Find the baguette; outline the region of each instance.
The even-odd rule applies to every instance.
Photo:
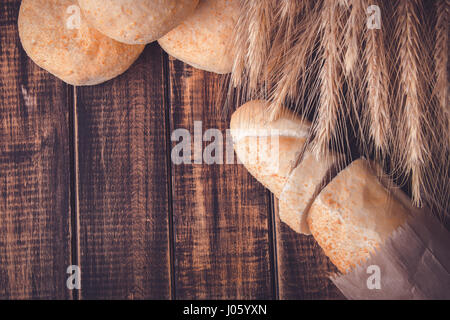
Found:
[[[252,101],[239,108],[232,116],[230,126],[237,156],[251,174],[280,200],[280,219],[297,232],[308,234],[310,233],[304,216],[314,196],[318,191],[337,158],[330,153],[326,161],[319,162],[308,152],[304,152],[302,161],[299,166],[296,166],[297,161],[301,155],[311,126],[310,122],[301,118],[287,109],[281,107],[280,116],[276,121],[268,122],[269,103],[265,101]]]
[[[296,165],[296,160],[303,149],[311,124],[283,108],[280,117],[272,122],[268,122],[268,103],[264,101],[253,101],[244,105],[233,114],[230,126],[232,131],[235,150],[239,158],[252,175],[272,192],[279,199],[280,219],[298,233],[312,234],[325,253],[341,272],[346,272],[369,257],[387,238],[397,228],[406,221],[408,214],[411,210],[410,200],[399,190],[391,191],[389,187],[394,184],[385,179],[379,179],[380,169],[364,159],[356,160],[332,179],[332,172],[337,168],[336,164],[341,159],[341,155],[330,153],[318,161],[309,151],[304,151],[300,163]],[[279,143],[276,149],[265,140],[259,141],[258,136],[250,132],[258,132],[258,129],[277,129],[273,135],[278,135]],[[256,160],[253,164],[249,162],[249,158]]]

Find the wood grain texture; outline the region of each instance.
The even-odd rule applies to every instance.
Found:
[[[312,236],[301,235],[295,232],[282,222],[280,221],[278,213],[278,201],[275,201],[274,206],[275,214],[277,259],[279,298],[283,300],[301,300],[334,299],[344,299],[343,295],[339,291],[329,278],[329,276],[338,271],[325,255],[323,251],[319,246]]]
[[[172,198],[173,202],[175,249],[175,286],[177,299],[269,299],[274,297],[274,273],[271,264],[272,256],[270,251],[269,200],[266,190],[250,176],[242,165],[211,165],[203,164],[184,164],[172,166],[173,188]],[[224,135],[229,123],[229,119],[222,119],[213,112],[213,103],[219,91],[218,76],[197,70],[171,59],[169,64],[170,70],[170,86],[171,130],[185,128],[194,136],[194,121],[202,121],[202,131],[212,128],[219,129]],[[204,141],[203,147],[210,144]]]
[[[151,44],[131,69],[116,79],[96,87],[81,87],[73,89],[39,68],[24,54],[19,41],[16,23],[20,0],[8,0],[0,2],[0,299],[70,299],[74,298],[89,299],[335,299],[343,297],[328,279],[330,273],[336,271],[312,238],[299,235],[280,222],[271,196],[241,165],[173,164],[170,159],[171,149],[176,143],[169,140],[173,129],[183,128],[194,134],[194,121],[202,121],[202,133],[211,128],[219,129],[225,135],[230,121],[213,112],[213,104],[220,93],[218,76],[194,69],[180,62],[168,58],[156,44]],[[79,264],[82,272],[82,290],[72,292],[66,289],[66,268],[73,263]],[[203,149],[210,142],[202,142]]]
[[[78,177],[80,259],[82,274],[81,299],[166,299],[171,297],[169,229],[169,186],[166,156],[166,129],[165,125],[163,57],[161,49],[154,44],[148,46],[143,54],[127,73],[100,86],[77,88]]]
[[[70,299],[73,295],[66,287],[66,268],[71,265],[70,210],[70,194],[69,127],[68,123],[70,88],[39,68],[27,58],[20,44],[16,23],[20,1],[7,0],[0,2],[0,203],[0,299]]]

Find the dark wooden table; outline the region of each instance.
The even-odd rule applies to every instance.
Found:
[[[203,129],[217,128],[225,132],[229,119],[218,117],[212,110],[213,103],[220,91],[218,76],[197,70],[168,57],[157,44],[151,44],[127,73],[113,80],[95,87],[73,87],[65,84],[35,65],[26,55],[21,46],[16,25],[20,0],[2,0],[0,4],[0,299],[230,299],[331,299],[343,298],[327,277],[335,270],[312,238],[296,234],[279,221],[273,196],[251,177],[241,165],[173,165],[170,156],[172,147],[171,132],[180,127],[193,132],[194,121],[203,121]],[[82,290],[68,290],[66,268],[77,264],[81,269]]]

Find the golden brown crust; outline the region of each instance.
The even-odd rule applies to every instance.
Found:
[[[354,162],[329,183],[321,192],[312,205],[307,218],[308,224],[312,234],[326,254],[341,272],[345,272],[367,259],[392,233],[398,227],[406,221],[408,210],[381,184],[370,166],[368,161],[361,159]]]
[[[280,219],[298,232],[311,233],[328,256],[341,272],[345,272],[364,260],[390,236],[395,229],[405,222],[409,210],[408,201],[398,190],[393,192],[386,186],[389,182],[377,178],[380,168],[371,166],[369,161],[361,159],[354,162],[329,182],[332,172],[341,155],[331,153],[324,159],[318,160],[306,150],[300,163],[294,168],[298,153],[304,145],[309,124],[285,109],[282,109],[282,114],[276,121],[267,122],[268,103],[264,101],[251,101],[240,108],[232,115],[231,126],[236,152],[250,173],[280,199]],[[278,137],[278,143],[271,142],[274,137]]]
[[[79,4],[88,20],[102,33],[118,41],[129,44],[146,44],[154,41],[161,37],[181,23],[186,18],[193,13],[198,3],[198,0],[138,0],[78,0]]]
[[[200,69],[221,74],[230,73],[233,65],[233,56],[231,48],[231,39],[235,25],[237,21],[239,13],[239,0],[201,0],[195,12],[177,27],[168,33],[158,41],[162,48],[170,55],[188,64]]]
[[[297,115],[291,111],[285,108],[281,108],[280,117],[273,121],[268,121],[269,113],[269,102],[262,100],[254,100],[244,104],[235,111],[231,117],[230,128],[232,131],[234,142],[245,136],[252,135],[254,130],[257,130],[259,135],[265,130],[273,130],[272,133],[278,132],[279,135],[302,138],[306,138],[308,134],[311,125],[309,121],[302,119]]]
[[[236,153],[244,165],[255,178],[275,194],[276,197],[279,197],[283,188],[295,166],[296,160],[306,140],[310,124],[286,109],[283,109],[282,116],[275,121],[269,122],[266,117],[269,104],[265,101],[259,100],[249,102],[240,107],[232,116],[230,126]]]
[[[69,29],[66,24],[72,13],[67,8],[76,4],[76,0],[23,0],[20,9],[18,24],[20,38],[24,49],[33,61],[38,65],[69,84],[76,85],[94,85],[111,79],[126,71],[137,58],[143,50],[144,46],[133,46],[120,43],[105,36],[89,26],[82,15],[79,27]]]
[[[317,161],[312,154],[306,151],[301,162],[296,163],[305,143],[310,127],[310,123],[304,120],[289,110],[282,108],[279,116],[276,121],[269,122],[269,105],[265,100],[247,102],[233,114],[230,125],[235,143],[235,149],[238,156],[252,175],[279,198],[280,219],[295,231],[306,234],[310,233],[305,219],[310,205],[336,160],[337,156],[330,153],[328,157]],[[279,140],[273,141],[277,136]]]

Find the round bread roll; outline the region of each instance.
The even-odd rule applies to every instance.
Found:
[[[231,39],[234,27],[236,25],[240,8],[238,0],[201,0],[198,7],[194,13],[176,28],[157,41],[161,47],[170,55],[196,68],[220,74],[231,73],[233,64],[233,56],[231,48]]]
[[[88,20],[102,33],[118,41],[129,44],[146,44],[154,41],[161,37],[181,23],[187,17],[192,14],[199,0],[104,0],[78,0],[79,4]]]
[[[38,65],[69,84],[80,86],[85,85],[95,85],[111,79],[125,72],[138,57],[144,49],[144,45],[127,45],[116,41],[105,36],[89,26],[81,14],[76,0],[23,0],[21,4],[18,22],[19,34],[23,47],[30,58]]]

